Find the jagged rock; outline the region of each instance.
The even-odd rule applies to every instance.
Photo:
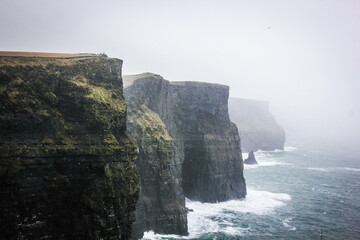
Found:
[[[247,159],[244,160],[244,164],[255,165],[253,164],[258,164],[255,158],[255,156],[253,152],[254,151],[250,151],[248,154],[248,155]]]
[[[134,220],[134,212],[140,189],[139,176],[134,164],[137,153],[137,147],[126,135],[126,104],[123,97],[121,72],[122,60],[96,56],[88,57],[60,59],[52,58],[0,57],[0,226],[0,239],[129,239],[131,232],[131,225]]]
[[[228,99],[229,88],[224,85],[195,82],[170,82],[155,74],[146,73],[141,75],[124,76],[124,93],[129,105],[129,134],[140,144],[140,153],[137,164],[142,180],[142,190],[146,198],[141,195],[136,213],[137,219],[133,226],[134,234],[138,237],[143,231],[152,230],[159,233],[163,232],[183,235],[187,233],[186,220],[185,196],[191,199],[206,202],[214,202],[245,197],[246,193],[245,181],[243,175],[243,165],[240,147],[240,140],[236,126],[229,120],[227,103]],[[151,116],[156,121],[137,121],[147,115]],[[163,167],[160,163],[166,160],[170,162],[168,168]],[[144,132],[157,132],[164,139],[155,141],[161,137]],[[166,140],[169,144],[167,149],[160,148]],[[163,185],[172,186],[169,191],[164,191]],[[164,221],[171,223],[167,225],[160,224]],[[147,179],[158,179],[151,182]],[[145,145],[138,142],[147,142]],[[153,221],[144,221],[149,218]],[[165,159],[163,152],[167,153]],[[154,151],[148,151],[149,147]],[[161,178],[159,173],[165,177]],[[159,197],[159,192],[163,198]],[[173,206],[168,208],[163,206]]]
[[[278,149],[284,150],[285,136],[285,131],[276,121],[273,115],[269,111],[269,103],[265,101],[261,101],[245,99],[231,98],[229,100],[229,109],[230,119],[237,125],[241,140],[241,147],[243,152],[256,151],[258,150],[271,151]]]

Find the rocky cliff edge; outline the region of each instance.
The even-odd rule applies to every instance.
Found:
[[[0,214],[0,239],[126,239],[130,237],[131,225],[134,220],[134,212],[140,189],[138,173],[133,162],[137,155],[137,147],[128,137],[126,131],[126,104],[122,93],[121,60],[98,56],[69,58],[0,57]]]
[[[185,205],[185,197],[195,200],[206,202],[214,202],[245,197],[246,193],[245,181],[243,175],[243,163],[241,155],[239,134],[235,125],[229,119],[227,103],[230,89],[225,85],[196,82],[170,82],[155,74],[146,73],[138,75],[124,76],[124,93],[129,105],[129,116],[128,121],[130,137],[137,139],[140,149],[139,157],[136,161],[142,180],[142,192],[136,213],[137,219],[133,226],[134,232],[134,238],[138,238],[144,231],[153,230],[159,233],[187,234],[187,225]]]

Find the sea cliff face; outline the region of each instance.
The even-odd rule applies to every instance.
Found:
[[[61,59],[56,58],[0,57],[0,217],[1,221],[0,238],[5,239],[129,239],[131,230],[131,225],[134,220],[134,212],[140,189],[139,176],[134,164],[137,153],[137,147],[126,135],[126,104],[123,97],[121,72],[122,60],[94,56],[89,57]]]
[[[229,98],[229,109],[230,119],[237,125],[241,140],[241,147],[243,152],[257,151],[258,150],[272,151],[276,149],[284,149],[285,137],[285,131],[276,121],[273,115],[269,111],[269,106],[268,102],[264,101],[251,100],[247,99]]]
[[[186,197],[192,200],[196,200],[204,202],[212,202],[223,201],[245,197],[245,182],[243,176],[243,163],[241,155],[240,140],[235,124],[230,122],[227,103],[229,94],[229,87],[224,85],[216,84],[193,82],[170,82],[172,93],[179,100],[176,104],[175,113],[176,118],[179,119],[177,126],[184,144],[184,160],[182,166],[182,186]]]
[[[176,191],[178,185],[174,175],[174,143],[159,115],[148,108],[144,105],[141,105],[137,108],[132,106],[129,111],[128,126],[129,132],[132,138],[136,140],[139,146],[139,156],[135,162],[141,176],[142,189],[140,197],[136,207],[136,221],[133,225],[132,238],[137,239],[141,238],[145,230],[152,230],[158,233],[187,235],[187,220],[186,216],[187,212],[184,205],[184,197]]]
[[[124,93],[129,105],[129,116],[128,123],[130,136],[138,140],[140,148],[140,154],[136,164],[142,178],[142,195],[137,206],[148,206],[138,208],[136,212],[137,219],[132,228],[141,235],[143,231],[149,230],[183,235],[187,233],[185,203],[185,197],[205,202],[213,202],[245,197],[246,193],[245,181],[243,175],[243,165],[240,147],[240,140],[236,126],[229,119],[227,104],[229,91],[227,86],[216,84],[193,82],[170,82],[155,74],[146,73],[141,75],[124,76]],[[145,216],[150,216],[172,223],[164,226],[155,221],[144,223]],[[139,141],[152,141],[151,148],[153,152],[147,151],[147,144],[140,144]],[[147,131],[158,132],[150,138],[139,128]],[[155,121],[137,121],[142,118],[138,114],[143,116],[152,115],[145,119],[155,119]],[[167,168],[160,164],[166,160],[168,164]],[[147,180],[153,178],[158,180],[151,183]],[[156,195],[162,192],[163,200]],[[171,208],[163,207],[167,205],[172,206]],[[163,186],[168,186],[165,192]],[[156,126],[150,122],[156,122]],[[166,148],[163,147],[166,140]]]

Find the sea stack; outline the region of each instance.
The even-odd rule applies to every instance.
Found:
[[[253,165],[258,164],[255,158],[255,156],[253,152],[254,151],[250,151],[248,155],[248,157],[249,158],[245,159],[244,164]]]

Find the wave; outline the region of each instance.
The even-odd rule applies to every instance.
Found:
[[[277,161],[275,161],[273,157],[268,155],[266,152],[256,152],[255,155],[256,161],[259,163],[256,165],[249,165],[245,164],[245,169],[252,169],[260,167],[276,166],[281,165],[292,165],[292,163],[283,162]],[[245,158],[243,153],[243,159],[246,159],[246,156]]]
[[[261,165],[259,166],[270,166],[285,165],[291,165],[291,163],[287,163],[274,161],[262,161],[258,163]]]
[[[298,149],[297,147],[289,146],[285,146],[283,150],[279,149],[275,149],[274,151],[271,152],[292,152],[298,150]]]
[[[309,168],[305,168],[305,169],[315,171],[324,172],[328,172],[331,170],[328,168],[315,168],[307,167]]]
[[[276,209],[285,205],[291,199],[290,195],[283,193],[274,193],[266,191],[262,191],[249,188],[247,196],[245,199],[226,201],[228,202],[212,203],[203,203],[186,199],[186,207],[193,210],[188,215],[188,220],[189,236],[165,235],[155,234],[151,231],[144,234],[144,239],[160,239],[164,238],[169,239],[191,239],[206,235],[213,233],[223,233],[227,235],[236,236],[243,235],[251,229],[234,224],[238,218],[239,220],[239,214],[249,214],[260,215],[271,214]]]
[[[143,236],[142,240],[153,240],[170,239],[189,239],[189,236],[182,236],[171,234],[168,235],[164,234],[159,234],[155,233],[152,231],[146,231],[148,232],[144,232],[144,236]]]
[[[283,165],[292,165],[291,163],[287,163],[275,161],[261,161],[257,160],[258,164],[256,165],[250,165],[244,164],[244,168],[247,169],[252,169],[260,167],[276,166]]]
[[[292,226],[291,223],[292,218],[286,218],[286,219],[282,221],[283,225],[291,231],[295,231],[296,229],[296,227]]]
[[[271,153],[286,152],[292,152],[298,150],[298,148],[297,147],[289,146],[285,146],[284,149],[277,149],[269,151],[267,150],[257,150],[256,153]],[[242,154],[246,154],[248,153],[244,153]]]
[[[326,172],[341,171],[354,171],[359,172],[360,170],[360,168],[341,167],[309,167],[304,169],[310,170],[322,172]]]
[[[360,168],[355,168],[343,167],[344,170],[353,171],[360,171]]]
[[[285,146],[284,149],[284,151],[289,152],[295,151],[299,149],[297,147],[289,146]]]

